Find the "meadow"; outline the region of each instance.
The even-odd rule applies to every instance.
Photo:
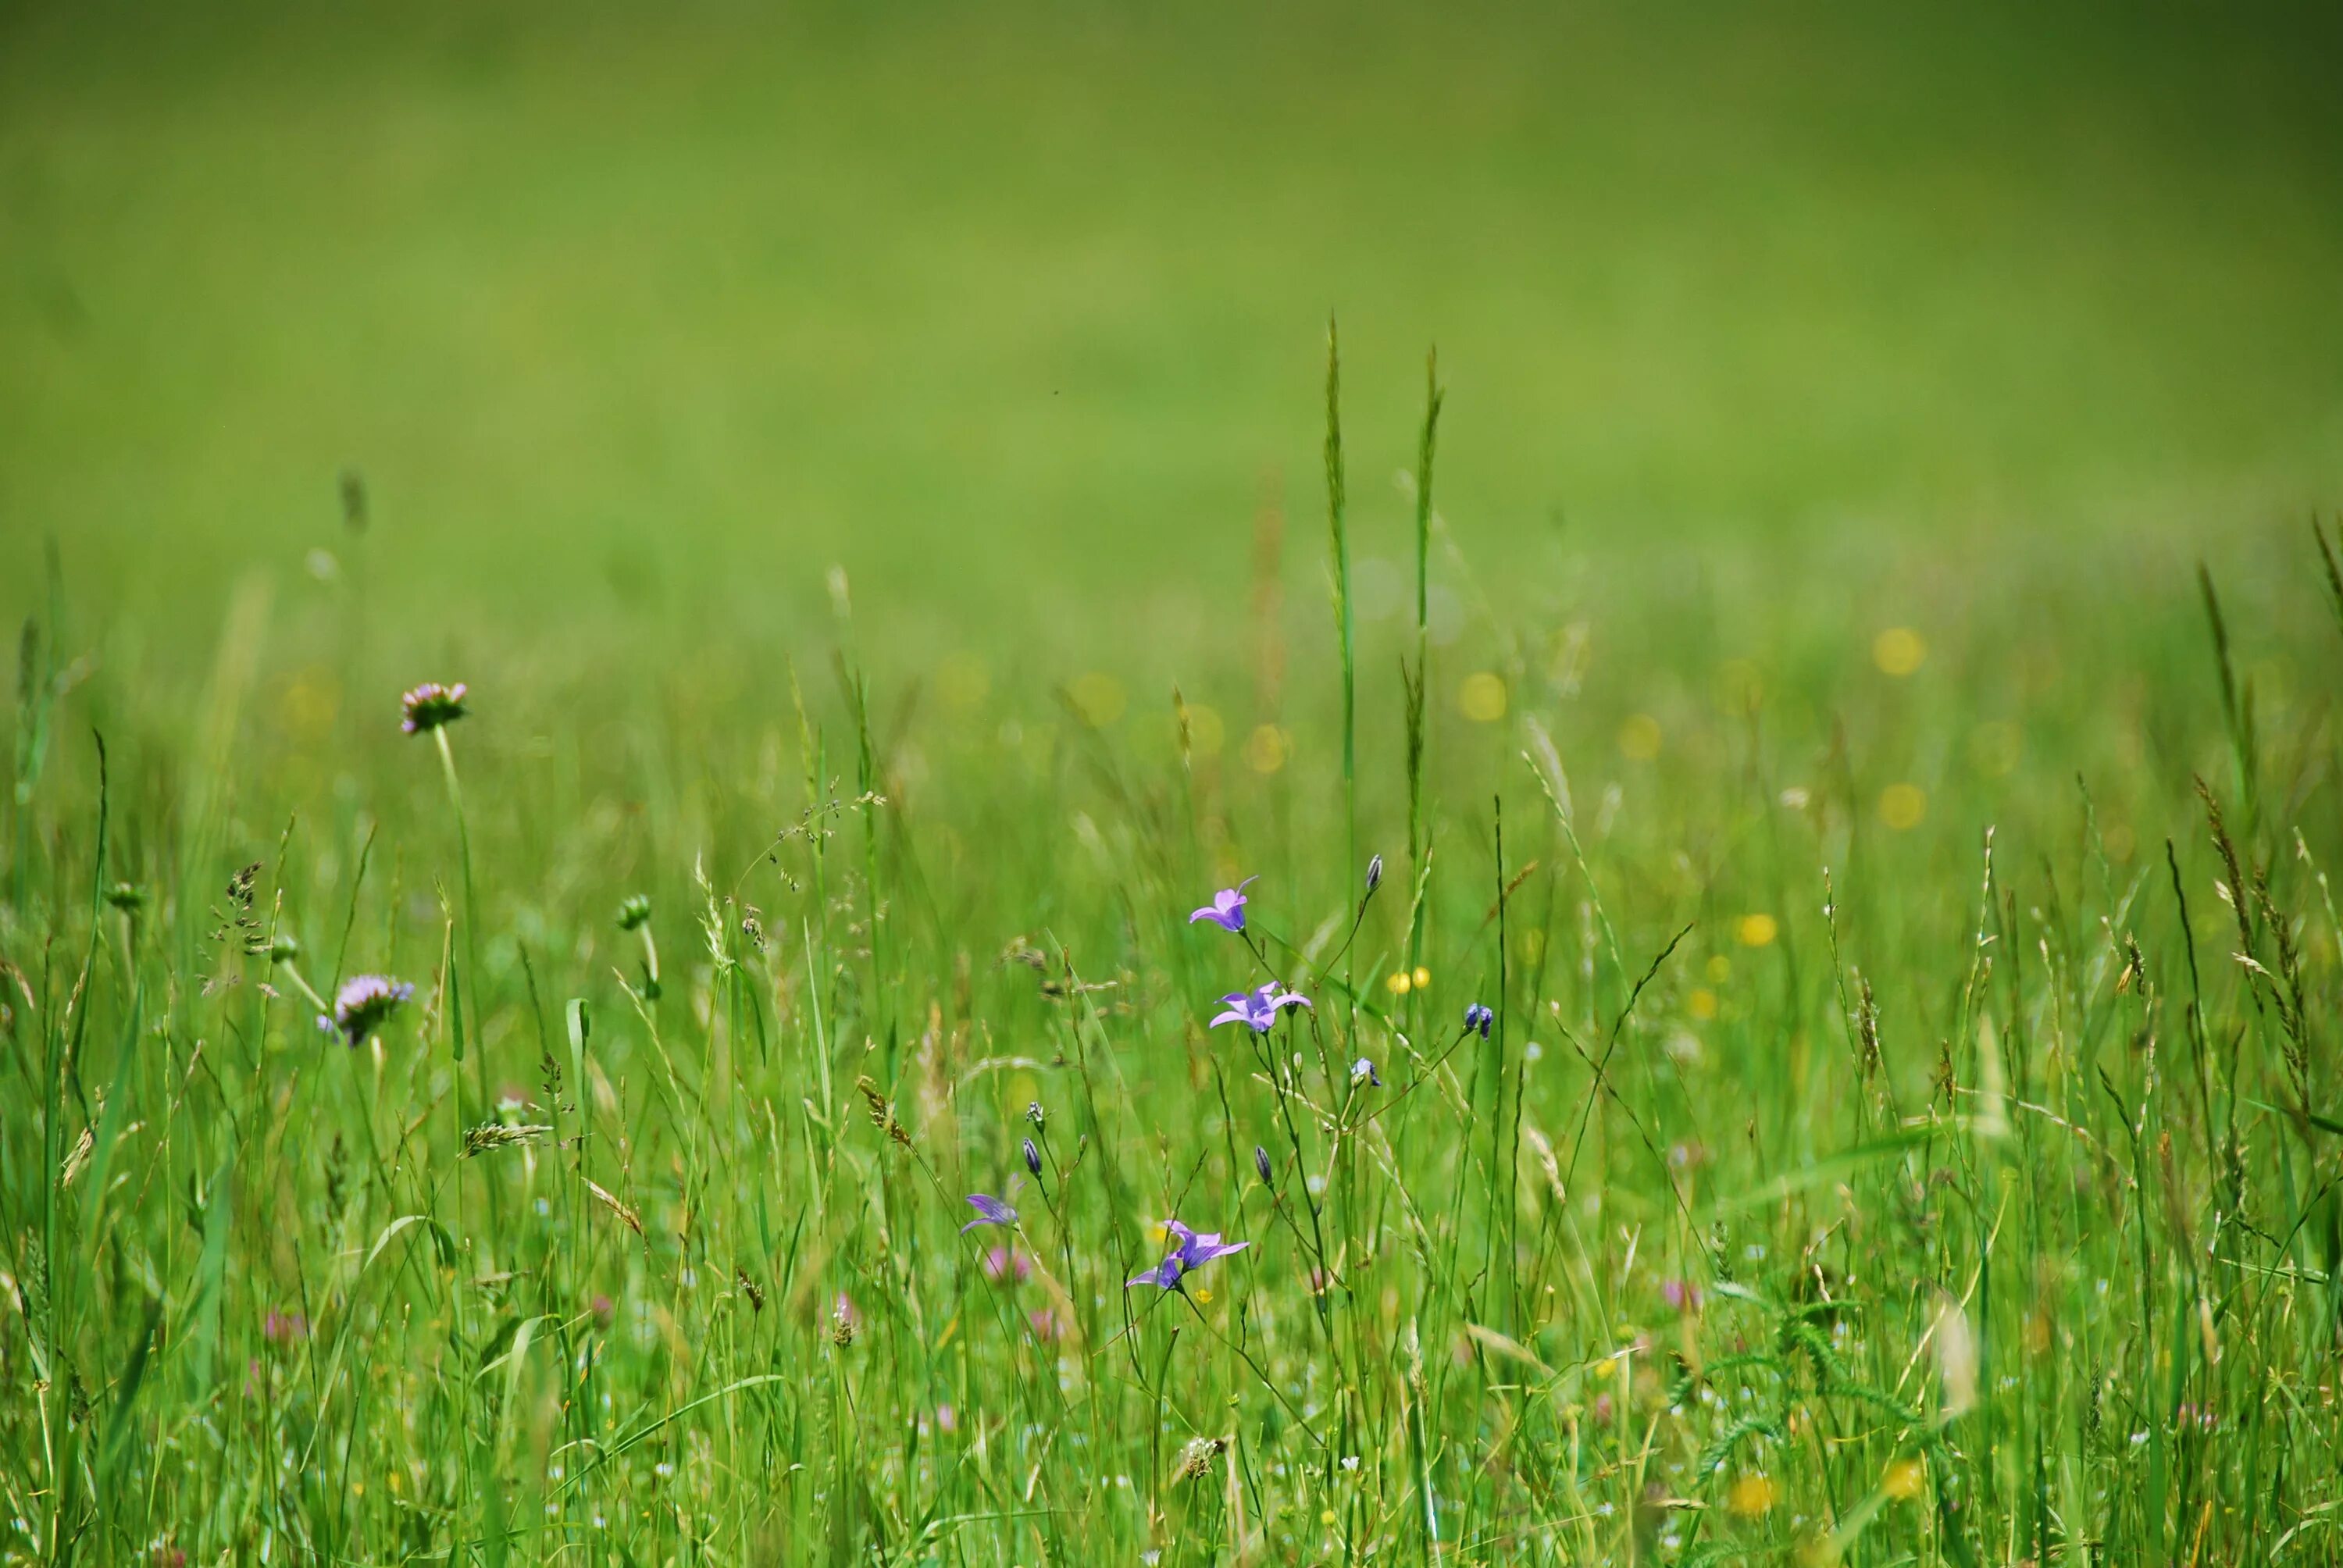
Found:
[[[0,87],[0,608],[20,638],[0,858],[0,1563],[382,1563],[2253,1564],[2343,1561],[2343,1101],[2336,794],[2343,228],[2319,195],[2339,122],[2317,76],[2331,18],[1840,14],[1141,15],[540,12],[9,12]]]

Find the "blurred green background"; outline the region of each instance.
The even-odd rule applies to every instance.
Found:
[[[46,536],[80,587],[154,629],[216,630],[227,583],[256,562],[298,584],[315,548],[345,554],[337,476],[362,471],[371,498],[367,613],[425,643],[528,630],[782,626],[821,605],[824,568],[848,566],[860,614],[914,644],[1198,638],[1245,588],[1256,513],[1282,500],[1312,573],[1322,529],[1316,451],[1324,318],[1342,318],[1362,554],[1399,558],[1426,346],[1453,387],[1438,488],[1456,539],[1500,583],[1552,545],[1659,558],[1699,549],[1823,568],[1865,548],[2102,548],[2117,529],[2208,548],[2244,528],[2294,528],[2343,480],[2343,11],[2164,6],[891,6],[836,9],[501,4],[285,7],[8,6],[0,29],[0,608],[23,612]]]

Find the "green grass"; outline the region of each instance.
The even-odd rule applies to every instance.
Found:
[[[1330,309],[1346,322],[1359,552],[1406,568],[1407,508],[1388,482],[1413,451],[1423,351],[1436,340],[1452,368],[1447,512],[1513,551],[1559,529],[1574,548],[1929,531],[1960,537],[2220,529],[2322,501],[2343,478],[2342,218],[2326,195],[2343,146],[2331,14],[2258,5],[2208,17],[1994,5],[1898,13],[1819,4],[1540,12],[1021,5],[979,11],[695,7],[685,16],[510,4],[173,15],[130,5],[15,7],[0,25],[0,579],[31,576],[44,533],[66,534],[140,617],[193,636],[246,561],[296,573],[311,548],[337,548],[336,475],[355,466],[403,548],[374,566],[377,598],[422,623],[461,610],[545,630],[585,611],[621,628],[712,617],[761,627],[820,611],[820,568],[844,560],[875,614],[931,658],[1026,631],[1025,584],[1106,601],[1181,648],[1241,563],[1263,492],[1317,516],[1315,342]],[[1078,613],[1051,654],[1098,658]],[[964,588],[937,625],[936,583]]]
[[[2336,791],[2343,605],[2331,545],[2343,389],[2328,17],[1768,15],[991,14],[630,15],[513,7],[291,18],[12,10],[0,32],[0,615],[23,631],[0,847],[0,1562],[1412,1563],[2288,1563],[2343,1556],[2343,1101]],[[1130,1288],[1172,1216],[1247,1244],[1171,1294]],[[416,990],[357,1049],[317,1030],[320,1000],[370,972]],[[1311,997],[1264,1038],[1209,1023],[1225,992],[1277,978]],[[398,732],[400,690],[465,679],[470,713],[427,738]],[[1186,917],[1252,875],[1244,938]],[[960,1227],[1021,1176],[1014,1229]]]
[[[5,919],[5,1549],[16,1560],[661,1561],[1429,1560],[2295,1561],[2335,1551],[2339,1241],[2331,680],[2343,620],[2310,538],[2290,531],[2233,548],[2207,579],[2142,558],[1969,563],[1906,628],[1846,609],[1889,596],[1892,574],[1755,608],[1653,571],[1594,586],[1553,634],[1498,617],[1398,682],[1370,638],[1360,707],[1422,735],[1365,724],[1353,775],[1334,702],[1241,712],[1288,665],[1325,693],[1342,638],[1227,645],[1174,704],[1088,677],[1070,691],[959,689],[930,713],[842,616],[801,662],[750,684],[608,659],[552,671],[511,652],[423,673],[471,678],[473,712],[427,738],[401,737],[383,653],[355,618],[290,617],[256,588],[235,600],[192,700],[66,579],[28,621]],[[320,1035],[313,997],[363,971],[411,980],[416,997],[357,1050]],[[1249,1242],[1172,1295],[1126,1288],[1170,1215]],[[1314,998],[1265,1038],[1205,1026],[1219,993],[1274,974]],[[1014,1230],[960,1234],[967,1191],[1007,1192],[1029,1133],[1044,1158]],[[1187,909],[1255,872],[1248,936],[1189,924]],[[1498,1011],[1487,1041],[1458,1027],[1471,1000]]]

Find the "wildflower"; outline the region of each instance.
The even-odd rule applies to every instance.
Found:
[[[1028,1315],[1029,1322],[1036,1338],[1043,1342],[1052,1342],[1061,1337],[1064,1332],[1064,1325],[1052,1309],[1045,1307],[1032,1310]]]
[[[1353,1086],[1364,1085],[1378,1088],[1383,1087],[1383,1083],[1371,1059],[1362,1057],[1353,1063],[1351,1070],[1351,1080]]]
[[[307,1337],[309,1330],[305,1315],[297,1313],[287,1314],[272,1309],[264,1316],[263,1337],[272,1344],[285,1345]]]
[[[1662,1295],[1671,1308],[1681,1313],[1698,1313],[1704,1303],[1704,1293],[1695,1282],[1674,1278],[1663,1282],[1660,1288]]]
[[[1372,856],[1366,871],[1365,892],[1371,896],[1378,888],[1383,878],[1383,863],[1380,853]]]
[[[651,917],[651,906],[649,898],[642,894],[635,894],[625,899],[619,906],[616,921],[622,930],[634,931],[644,926]]]
[[[1273,1186],[1273,1172],[1271,1160],[1264,1147],[1257,1144],[1253,1152],[1255,1168],[1264,1186]]]
[[[1044,1129],[1047,1118],[1047,1111],[1039,1101],[1030,1101],[1025,1112],[1026,1119],[1036,1130]]]
[[[1029,1137],[1022,1140],[1022,1154],[1030,1172],[1038,1177],[1041,1171],[1041,1154],[1034,1141]]]
[[[1245,929],[1245,907],[1248,900],[1243,890],[1256,877],[1249,877],[1233,888],[1222,890],[1214,895],[1212,904],[1196,910],[1191,914],[1191,924],[1207,920],[1231,932],[1242,933]]]
[[[1879,799],[1879,811],[1882,820],[1892,829],[1902,831],[1915,828],[1925,817],[1927,804],[1926,793],[1920,787],[1907,781],[1899,781],[1885,787]]]
[[[1875,638],[1873,648],[1874,663],[1882,672],[1895,678],[1909,677],[1926,661],[1926,647],[1922,636],[1912,628],[1898,627],[1884,630]]]
[[[1179,1238],[1179,1246],[1154,1267],[1129,1280],[1126,1286],[1151,1283],[1166,1290],[1180,1289],[1184,1276],[1216,1259],[1248,1248],[1249,1242],[1226,1243],[1218,1232],[1197,1232],[1173,1218],[1163,1222],[1167,1234]]]
[[[1229,993],[1221,999],[1228,1009],[1210,1020],[1212,1027],[1230,1022],[1242,1023],[1263,1034],[1271,1031],[1280,1010],[1293,1006],[1307,1008],[1312,1004],[1297,993],[1281,990],[1274,981],[1265,983],[1252,992]]]
[[[1750,1473],[1737,1477],[1728,1490],[1726,1502],[1729,1511],[1741,1518],[1758,1518],[1771,1512],[1777,1496],[1777,1487],[1770,1478],[1761,1473]]]
[[[841,1291],[837,1294],[830,1321],[830,1334],[833,1343],[841,1349],[851,1346],[860,1331],[862,1317],[849,1295]]]
[[[957,1417],[955,1408],[948,1403],[937,1406],[935,1416],[935,1423],[938,1429],[948,1433],[957,1431]]]
[[[997,1245],[987,1252],[981,1265],[987,1278],[995,1282],[1021,1282],[1031,1276],[1031,1261],[1014,1248]]]
[[[966,1196],[966,1201],[978,1211],[979,1218],[960,1227],[962,1235],[980,1225],[990,1224],[1014,1226],[1020,1219],[1017,1211],[1003,1200],[980,1193],[972,1193]]]
[[[1464,1014],[1464,1028],[1468,1032],[1476,1030],[1485,1040],[1489,1036],[1495,1018],[1493,1009],[1476,1002],[1468,1006]]]
[[[1209,1478],[1212,1472],[1213,1462],[1228,1447],[1228,1439],[1217,1436],[1210,1437],[1200,1436],[1190,1441],[1182,1450],[1176,1468],[1175,1480],[1198,1481]]]
[[[1160,1289],[1167,1290],[1179,1289],[1182,1271],[1177,1252],[1167,1256],[1157,1265],[1127,1281],[1127,1288],[1143,1283],[1155,1285]]]
[[[401,700],[403,712],[402,730],[409,736],[425,733],[466,716],[467,684],[458,681],[450,686],[428,681],[403,694]]]
[[[346,982],[336,994],[332,1015],[318,1015],[317,1023],[322,1032],[342,1034],[350,1047],[357,1048],[387,1024],[401,1004],[411,999],[414,986],[382,975],[359,975]]]
[[[598,1327],[606,1331],[611,1326],[615,1319],[615,1305],[608,1296],[598,1293],[589,1302],[589,1311]]]

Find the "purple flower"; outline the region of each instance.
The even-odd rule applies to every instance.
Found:
[[[1019,1219],[1018,1211],[1009,1203],[1001,1199],[980,1193],[972,1193],[966,1196],[966,1201],[978,1211],[979,1217],[961,1227],[962,1235],[980,1225],[990,1224],[1014,1226]]]
[[[1495,1016],[1492,1009],[1477,1002],[1467,1006],[1464,1016],[1464,1027],[1467,1033],[1476,1030],[1484,1040],[1489,1037]]]
[[[1378,853],[1372,856],[1367,869],[1365,879],[1365,893],[1371,897],[1377,890],[1383,878],[1383,863],[1382,856]]]
[[[1225,1243],[1218,1232],[1197,1233],[1176,1220],[1166,1221],[1166,1230],[1180,1239],[1182,1244],[1178,1253],[1184,1269],[1192,1271],[1216,1258],[1247,1249],[1249,1242]]]
[[[1178,1240],[1180,1245],[1158,1264],[1128,1281],[1127,1287],[1145,1283],[1167,1290],[1182,1288],[1182,1277],[1217,1258],[1247,1249],[1249,1242],[1226,1243],[1218,1232],[1197,1232],[1175,1219],[1165,1221],[1166,1232]]]
[[[1662,1281],[1660,1289],[1663,1298],[1671,1308],[1680,1312],[1699,1313],[1704,1304],[1704,1293],[1697,1284],[1686,1280],[1673,1278]]]
[[[422,734],[466,716],[467,685],[460,681],[448,686],[428,681],[403,694],[401,700],[403,712],[402,731],[410,735]]]
[[[1363,1085],[1378,1088],[1383,1087],[1383,1083],[1371,1059],[1362,1057],[1353,1063],[1351,1071],[1351,1079],[1353,1086]]]
[[[1242,1023],[1261,1033],[1268,1033],[1273,1026],[1279,1010],[1290,1006],[1311,1007],[1308,1000],[1290,990],[1282,990],[1275,982],[1267,982],[1251,992],[1230,993],[1221,998],[1228,1009],[1210,1020],[1212,1027],[1230,1022]]]
[[[1182,1270],[1177,1253],[1167,1255],[1159,1264],[1128,1280],[1126,1288],[1141,1284],[1151,1284],[1164,1290],[1179,1289]]]
[[[987,1278],[996,1282],[1023,1282],[1031,1274],[1031,1263],[1022,1253],[1011,1247],[997,1246],[989,1251],[982,1261],[981,1267]]]
[[[1244,910],[1247,901],[1243,890],[1256,878],[1249,877],[1234,888],[1222,890],[1216,893],[1211,905],[1195,910],[1191,916],[1191,924],[1207,920],[1232,932],[1242,933],[1245,929]]]
[[[1262,1181],[1266,1186],[1273,1186],[1273,1173],[1271,1159],[1264,1147],[1257,1144],[1253,1152],[1255,1167]]]
[[[1030,1137],[1022,1140],[1022,1152],[1025,1162],[1031,1174],[1038,1177],[1041,1171],[1041,1154],[1035,1141]]]
[[[350,1047],[357,1048],[379,1030],[413,994],[413,985],[382,975],[357,975],[337,990],[332,1015],[318,1015],[317,1023],[322,1032],[342,1034]]]

